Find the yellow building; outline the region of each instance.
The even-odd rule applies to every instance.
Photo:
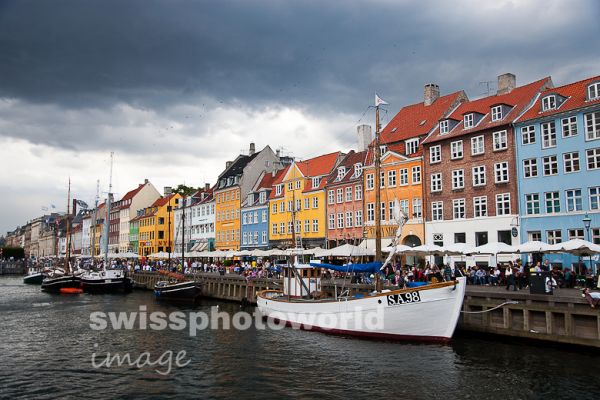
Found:
[[[138,251],[140,255],[147,256],[153,253],[160,252],[169,252],[173,250],[174,227],[172,211],[170,213],[168,208],[172,206],[171,210],[178,204],[181,197],[179,194],[173,194],[157,199],[151,206],[144,209],[136,219],[139,220],[138,241],[139,239]]]
[[[270,222],[271,226],[269,240],[271,247],[286,248],[301,246],[305,248],[325,247],[326,241],[326,210],[324,186],[327,182],[327,176],[339,162],[343,154],[339,151],[310,159],[305,161],[295,162],[278,174],[273,184],[274,188],[271,192],[269,206]],[[296,244],[292,242],[292,229],[295,229]],[[293,213],[296,217],[293,223]]]
[[[215,215],[216,227],[215,231],[216,235],[215,242],[217,250],[239,250],[240,246],[240,188],[236,183],[232,186],[218,191],[214,196],[215,200]]]

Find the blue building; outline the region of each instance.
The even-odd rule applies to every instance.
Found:
[[[600,245],[600,75],[582,81],[544,90],[530,107],[515,123],[515,133],[521,237],[523,241],[538,240],[553,244],[576,238],[588,240]],[[561,254],[549,254],[545,256],[554,264],[570,268],[580,262],[578,257]],[[597,255],[592,258],[593,265],[599,263]],[[589,267],[589,260],[586,256],[582,261]],[[587,229],[584,219],[590,220]]]
[[[256,184],[250,191],[241,206],[241,250],[262,249],[268,249],[269,245],[269,197],[273,182],[277,171],[271,172],[264,172],[259,178]]]

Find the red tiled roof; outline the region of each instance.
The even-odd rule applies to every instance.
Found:
[[[591,101],[587,101],[587,90],[589,84],[600,81],[600,75],[583,80],[558,87],[550,88],[542,92],[532,107],[521,116],[517,121],[524,121],[537,118],[543,116],[551,115],[600,103],[600,98]],[[566,99],[557,109],[549,110],[542,112],[541,104],[542,98],[549,94],[557,94],[566,98]]]
[[[447,114],[456,103],[462,99],[466,99],[466,94],[462,91],[458,91],[438,98],[431,105],[427,106],[422,102],[403,107],[385,127],[380,134],[380,144],[385,144],[392,143],[418,137],[427,134],[435,127],[439,120]]]
[[[291,166],[290,165],[286,165],[283,169],[279,170],[276,175],[272,182],[271,186],[274,188],[277,185],[282,183],[284,177]],[[271,199],[279,197],[283,197],[283,196],[285,192],[285,188],[282,188],[282,191],[280,195],[275,195],[276,191],[272,190],[270,194],[269,199]]]
[[[139,186],[135,189],[132,190],[125,194],[121,200],[122,201],[131,199],[146,185],[144,184],[139,184]]]
[[[354,174],[354,166],[358,163],[365,165],[366,155],[367,157],[367,151],[356,152],[353,150],[347,154],[333,171],[328,175],[326,184],[329,186],[334,185],[341,184],[360,179],[362,178],[362,176],[353,178]],[[340,181],[336,181],[338,174],[338,168],[342,166],[346,167],[346,172],[344,176]]]
[[[175,196],[175,194],[169,194],[171,195],[166,195],[168,196],[158,198],[151,206],[152,207],[161,207],[165,205],[169,202],[169,200]]]
[[[459,107],[450,114],[449,118],[461,121],[448,133],[440,135],[439,128],[422,142],[424,143],[431,143],[457,137],[495,127],[509,124],[515,120],[531,102],[539,91],[552,85],[551,77],[547,77],[523,86],[517,87],[510,92],[505,94],[490,96],[475,100],[462,103]],[[491,106],[505,104],[512,107],[510,111],[499,121],[491,121]],[[473,128],[467,129],[463,129],[463,115],[474,112],[479,113],[485,116]]]
[[[342,153],[338,151],[331,153],[315,157],[304,161],[296,162],[296,164],[301,172],[306,178],[322,176],[328,174],[335,165],[338,158]]]

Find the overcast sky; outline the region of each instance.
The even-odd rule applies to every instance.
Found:
[[[93,204],[98,178],[104,197],[108,187],[110,151],[115,151],[113,179],[114,191],[119,197],[147,177],[162,192],[163,186],[213,184],[226,163],[255,141],[258,150],[267,145],[302,159],[337,150],[347,151],[355,147],[355,127],[359,122],[372,124],[373,112],[367,110],[376,92],[389,103],[386,122],[404,105],[421,101],[424,83],[438,83],[443,94],[464,89],[471,98],[481,97],[488,89],[482,82],[490,81],[493,91],[498,74],[514,72],[520,85],[550,75],[556,86],[600,74],[600,3],[596,1],[529,0],[459,1],[278,1],[86,0],[0,1],[0,234],[42,214],[42,207],[66,208],[67,184],[70,175],[73,195]]]

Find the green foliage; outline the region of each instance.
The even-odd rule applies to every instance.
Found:
[[[197,191],[198,189],[193,187],[187,186],[183,184],[179,184],[176,188],[172,189],[174,194],[178,194],[184,197],[190,196],[191,195]]]

